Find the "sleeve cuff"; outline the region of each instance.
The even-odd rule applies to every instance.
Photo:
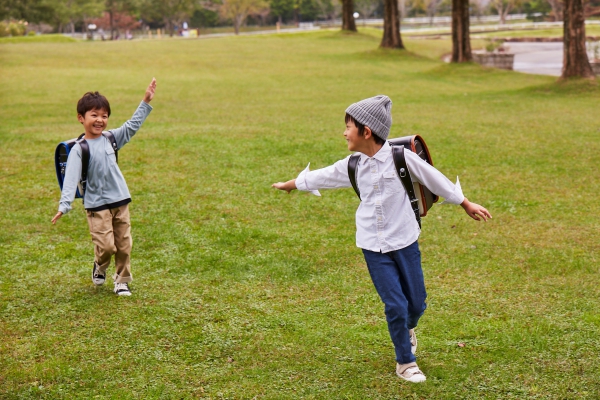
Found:
[[[464,200],[464,196],[458,176],[457,175],[457,180],[456,180],[454,192],[451,196],[447,198],[441,203],[439,204],[455,204],[460,205]]]
[[[320,192],[317,190],[312,190],[308,188],[306,181],[306,176],[309,171],[310,173],[309,165],[310,167],[310,162],[305,169],[300,173],[296,179],[295,184],[296,182],[296,188],[300,191],[307,191],[317,196],[321,196]]]
[[[153,108],[150,104],[145,102],[145,101],[142,100],[140,106],[147,108],[150,112]]]

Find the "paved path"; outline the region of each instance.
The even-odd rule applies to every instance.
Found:
[[[563,53],[563,42],[542,43],[522,42],[510,42],[503,45],[508,48],[508,52],[515,54],[513,69],[518,72],[556,76],[560,76],[562,71]]]

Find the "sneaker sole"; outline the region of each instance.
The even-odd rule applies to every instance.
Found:
[[[131,292],[118,292],[120,293],[115,293],[116,295],[121,296],[130,296],[132,295]]]
[[[413,383],[419,383],[424,382],[426,381],[426,377],[424,375],[420,375],[417,377],[406,378],[402,376],[397,374],[400,378],[406,381]]]

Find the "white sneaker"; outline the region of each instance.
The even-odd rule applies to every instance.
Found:
[[[129,288],[127,283],[115,283],[114,286],[114,293],[120,296],[131,296],[131,292]]]
[[[397,364],[396,370],[396,374],[401,378],[410,382],[414,383],[418,383],[426,381],[426,377],[423,373],[419,368],[416,363],[411,363],[403,365]]]
[[[411,352],[414,356],[416,354],[417,346],[417,338],[414,329],[410,329],[409,331],[411,346]]]

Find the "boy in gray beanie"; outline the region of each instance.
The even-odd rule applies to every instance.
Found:
[[[361,201],[356,213],[356,246],[362,249],[372,281],[384,305],[388,329],[395,348],[396,372],[399,377],[411,382],[422,382],[427,379],[417,365],[415,355],[417,342],[414,330],[426,307],[426,294],[418,244],[420,229],[415,217],[408,197],[395,169],[391,146],[386,140],[390,132],[392,102],[387,96],[380,95],[351,104],[346,110],[346,128],[344,134],[349,150],[361,154],[357,167],[356,181],[359,189]],[[445,198],[445,203],[460,204],[472,219],[485,221],[492,216],[485,208],[466,199],[459,184],[454,184],[440,172],[411,151],[404,151],[405,159],[413,179],[424,185],[435,194]],[[312,171],[307,167],[292,181],[274,183],[273,187],[290,193],[294,188],[320,196],[318,189],[346,188],[351,186],[348,171],[349,156],[328,167]]]

